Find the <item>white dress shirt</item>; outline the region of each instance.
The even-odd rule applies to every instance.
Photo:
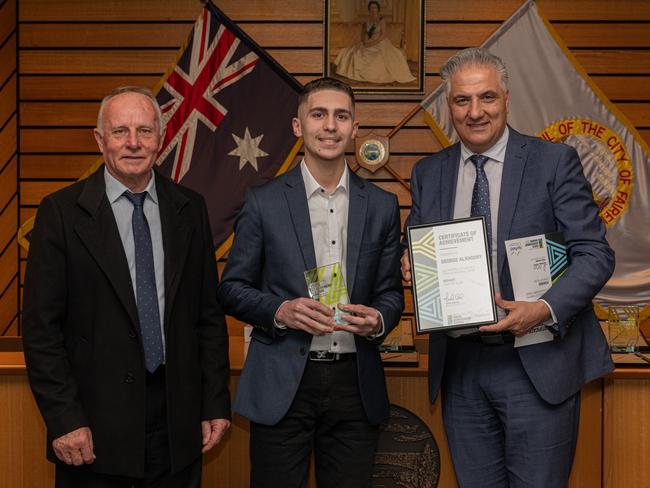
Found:
[[[334,192],[330,194],[320,185],[309,171],[304,159],[301,163],[301,171],[306,191],[316,263],[318,267],[340,262],[343,278],[347,279],[346,253],[349,199],[349,171],[346,165]],[[356,352],[356,348],[353,334],[346,331],[334,331],[333,333],[313,337],[310,350],[315,351],[328,351],[338,353],[347,353]]]

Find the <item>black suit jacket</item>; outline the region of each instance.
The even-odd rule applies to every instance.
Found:
[[[145,368],[135,299],[125,254],[112,210],[105,193],[103,167],[88,178],[46,197],[39,208],[32,236],[24,290],[24,349],[30,384],[47,427],[48,459],[56,461],[50,445],[53,439],[83,426],[90,426],[97,460],[87,468],[98,472],[137,477],[143,476],[145,440]],[[165,300],[166,384],[169,435],[173,469],[183,468],[201,453],[201,420],[230,417],[230,401],[227,386],[229,368],[227,330],[223,313],[216,299],[217,275],[211,234],[204,200],[197,194],[155,174],[162,229],[165,273]]]

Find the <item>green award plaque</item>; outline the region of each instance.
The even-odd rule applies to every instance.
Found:
[[[349,298],[345,280],[342,273],[340,263],[334,263],[304,271],[305,280],[307,284],[310,297],[324,304],[335,311],[334,320],[338,323],[347,324],[341,317],[345,313],[337,308],[338,303],[349,304]]]

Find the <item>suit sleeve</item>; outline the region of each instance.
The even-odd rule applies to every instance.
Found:
[[[249,189],[244,205],[237,218],[235,225],[235,236],[233,245],[229,254],[227,263],[218,292],[219,298],[226,312],[274,337],[280,333],[274,326],[274,317],[277,310],[284,301],[281,297],[261,291],[262,277],[264,266],[264,243],[263,224],[258,202],[254,191]]]
[[[547,301],[555,313],[560,327],[560,334],[564,335],[566,325],[571,323],[573,317],[590,304],[595,295],[599,292],[611,275],[614,268],[614,253],[605,239],[605,227],[598,213],[598,208],[593,199],[591,187],[582,172],[582,166],[575,150],[567,146],[562,146],[562,150],[551,190],[554,216],[558,230],[563,232],[569,255],[569,265],[567,271],[541,298]]]
[[[32,233],[24,289],[23,322],[23,342],[26,365],[31,388],[48,430],[49,436],[54,439],[90,423],[78,398],[78,386],[71,367],[65,346],[64,327],[66,318],[67,296],[66,261],[67,257],[62,212],[53,199],[46,197],[40,205]]]
[[[407,245],[407,234],[406,229],[410,226],[421,224],[420,206],[421,190],[418,173],[419,164],[417,162],[412,171],[410,183],[412,202],[411,210],[404,224],[404,231],[405,235],[403,245],[405,248]]]
[[[202,371],[202,419],[207,420],[219,418],[230,418],[230,398],[228,386],[230,368],[229,363],[229,350],[227,326],[224,313],[217,297],[218,277],[211,231],[205,202],[201,200],[201,225],[205,260],[203,275],[201,309],[198,327],[200,360]]]
[[[382,249],[377,266],[377,272],[370,306],[378,310],[382,315],[384,322],[384,333],[375,339],[379,344],[399,322],[404,305],[404,299],[400,268],[401,247],[400,242],[400,221],[399,208],[396,196],[391,194],[392,199],[390,217],[387,222],[387,229],[385,243]]]

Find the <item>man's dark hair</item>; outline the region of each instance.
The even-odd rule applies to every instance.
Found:
[[[355,105],[355,97],[352,88],[346,83],[337,79],[329,77],[324,77],[322,78],[316,79],[306,84],[303,88],[299,96],[299,106],[306,102],[310,94],[313,92],[324,90],[334,90],[342,92],[346,94],[350,97],[353,109]]]

